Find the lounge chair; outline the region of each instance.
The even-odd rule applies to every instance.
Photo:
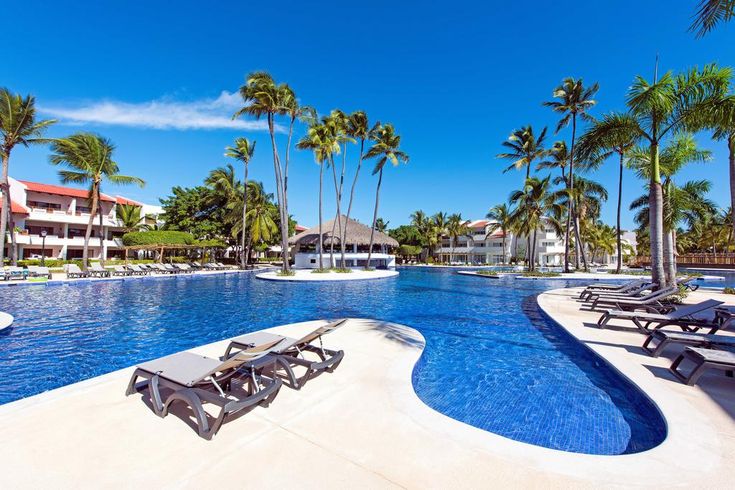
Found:
[[[165,268],[162,264],[158,263],[154,263],[156,264],[149,264],[149,269],[153,272],[160,274],[171,274],[172,272]]]
[[[646,291],[651,290],[657,286],[657,284],[648,282],[650,283],[643,283],[633,288],[623,291],[593,291],[587,294],[585,298],[580,301],[585,302],[593,302],[597,299],[602,297],[609,298],[618,298],[623,297],[630,298],[643,296]]]
[[[596,284],[588,285],[580,294],[579,299],[586,299],[591,294],[605,292],[626,292],[641,286],[647,282],[641,279],[636,280],[630,281],[623,284]]]
[[[217,266],[213,263],[204,263],[202,267],[206,270],[214,271],[212,270],[219,270],[219,267]]]
[[[77,265],[72,263],[66,265],[66,274],[68,279],[73,278],[86,278],[90,276],[89,272],[83,271]]]
[[[281,340],[276,340],[263,344],[249,347],[230,358],[222,361],[188,352],[181,352],[140,364],[133,373],[126,391],[127,396],[141,391],[147,387],[154,412],[161,417],[166,417],[173,402],[182,402],[192,410],[196,419],[199,436],[210,441],[228,416],[259,404],[266,406],[272,402],[282,385],[282,381],[274,376],[270,379],[256,372],[251,363],[268,355],[272,347]],[[211,426],[208,416],[203,406],[206,402],[220,408]],[[161,387],[172,391],[163,401]],[[143,378],[141,382],[137,383],[137,378]]]
[[[51,279],[52,275],[48,268],[44,266],[43,267],[39,266],[28,266],[28,276],[36,278],[44,278]]]
[[[132,264],[132,265],[127,266],[128,269],[132,275],[148,275],[149,271],[146,269],[141,268],[140,266],[136,264]]]
[[[640,308],[654,312],[663,313],[671,308],[664,305],[661,301],[678,292],[678,288],[674,286],[669,287],[654,291],[647,295],[638,297],[599,297],[594,300],[590,306],[592,310],[602,305],[611,305],[620,310],[634,310]]]
[[[174,264],[172,265],[180,271],[178,272],[188,273],[192,273],[195,271],[191,268],[190,268],[188,264],[182,264]]]
[[[686,347],[684,351],[676,358],[670,368],[670,370],[675,377],[687,385],[694,385],[703,374],[710,369],[717,369],[726,371],[727,374],[732,377],[735,370],[735,352],[697,347]],[[694,365],[687,375],[683,373],[680,369],[681,364],[685,361],[693,363]]]
[[[342,319],[325,324],[299,339],[264,333],[248,334],[231,340],[225,352],[224,358],[230,358],[233,350],[242,349],[247,349],[255,340],[279,337],[282,341],[275,346],[270,357],[275,357],[277,364],[284,369],[289,380],[290,387],[299,390],[310,379],[324,372],[333,372],[340,364],[344,356],[344,350],[337,351],[325,349],[322,342],[322,337],[332,332],[346,323],[348,319]],[[306,372],[301,377],[297,377],[293,370],[292,366],[300,366],[306,368]],[[307,359],[304,354],[309,351],[317,356],[318,360]],[[312,345],[318,339],[319,345]]]
[[[112,274],[98,263],[92,263],[88,270],[90,274],[94,277],[108,277]]]
[[[677,285],[683,286],[685,290],[691,291],[695,291],[699,289],[699,285],[691,284],[691,282],[698,278],[695,276],[685,276],[677,278]]]
[[[713,323],[712,320],[703,319],[695,317],[694,315],[718,306],[722,305],[723,301],[711,300],[711,299],[692,305],[681,306],[669,313],[655,313],[635,311],[615,310],[608,310],[603,313],[597,323],[598,328],[604,328],[610,320],[615,319],[628,320],[634,323],[639,330],[644,333],[649,333],[650,328],[659,329],[669,325],[678,326],[684,330],[690,331],[709,326]]]
[[[28,274],[28,270],[21,267],[14,266],[10,266],[6,268],[7,280],[23,280],[27,278]]]
[[[132,271],[128,270],[125,266],[117,265],[118,266],[114,266],[112,274],[114,276],[130,276],[133,274]]]
[[[707,334],[688,332],[676,332],[657,330],[651,332],[641,347],[653,357],[659,357],[662,352],[670,345],[677,345],[712,348],[731,348],[735,347],[735,336],[729,335],[715,335],[714,332],[721,328],[726,328],[728,325],[721,326],[715,323],[715,327]]]
[[[167,271],[172,274],[178,274],[182,271],[176,267],[171,264],[167,263],[166,264],[162,264],[162,267]]]
[[[220,262],[216,262],[215,265],[222,270],[232,269],[232,266],[228,265],[226,265]]]

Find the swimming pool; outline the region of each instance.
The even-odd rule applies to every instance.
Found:
[[[566,286],[565,280],[489,280],[458,275],[450,270],[405,268],[397,278],[374,281],[331,283],[282,283],[256,280],[251,273],[219,275],[0,288],[0,306],[17,318],[11,333],[0,336],[0,404],[105,373],[145,360],[267,327],[318,318],[365,317],[392,321],[416,328],[426,337],[427,346],[413,373],[414,390],[427,405],[457,420],[516,440],[560,450],[597,454],[620,454],[638,452],[658,445],[665,436],[665,424],[655,406],[637,389],[541,313],[534,298],[540,291]]]

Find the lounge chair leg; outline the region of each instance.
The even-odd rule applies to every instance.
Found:
[[[154,375],[149,381],[149,390],[154,410],[157,415],[161,417],[166,417],[165,408],[161,398],[159,387],[159,375]]]
[[[604,312],[598,321],[597,324],[599,328],[604,328],[608,322],[610,318],[610,316],[608,312]]]
[[[210,441],[214,434],[221,424],[224,418],[225,411],[223,408],[215,421],[215,425],[210,429],[206,414],[203,408],[201,401],[194,391],[190,389],[177,390],[169,396],[163,409],[162,416],[166,416],[168,412],[170,405],[177,401],[181,401],[191,408],[197,420],[198,434],[203,438]]]

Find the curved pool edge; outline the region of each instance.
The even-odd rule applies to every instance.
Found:
[[[303,282],[310,283],[363,281],[384,279],[398,276],[399,272],[395,270],[385,270],[363,271],[354,270],[350,274],[331,272],[321,274],[315,273],[307,269],[297,269],[294,276],[279,276],[276,271],[269,271],[258,273],[256,279],[278,282]]]

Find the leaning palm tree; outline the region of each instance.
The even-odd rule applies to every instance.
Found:
[[[495,157],[512,161],[511,165],[504,169],[504,173],[514,169],[520,170],[525,167],[526,171],[525,179],[529,179],[531,167],[536,160],[544,157],[547,153],[544,149],[544,142],[547,130],[546,126],[537,137],[532,126],[528,125],[512,132],[508,139],[501,144],[510,151],[499,154]]]
[[[89,256],[88,248],[95,216],[99,210],[100,221],[102,221],[102,209],[99,205],[101,198],[101,186],[104,181],[117,185],[123,185],[136,184],[142,187],[146,184],[141,178],[119,174],[119,166],[111,157],[115,148],[111,141],[93,133],[77,133],[65,139],[55,139],[51,141],[51,147],[52,153],[49,158],[51,164],[67,166],[70,170],[60,170],[59,173],[62,183],[89,184],[90,216],[85,234],[82,263],[86,271]],[[100,259],[104,261],[102,243],[103,237],[101,233]]]
[[[230,146],[226,147],[225,156],[233,158],[243,163],[244,167],[243,195],[242,218],[243,223],[246,222],[248,195],[248,176],[249,164],[254,154],[256,144],[255,140],[251,143],[247,138],[236,138],[234,146]],[[241,234],[241,268],[247,267],[247,262],[249,257],[245,256],[246,242],[246,227],[244,227]]]
[[[613,154],[617,154],[619,158],[617,207],[616,222],[617,238],[616,243],[617,259],[616,272],[620,273],[622,265],[622,238],[621,221],[623,174],[627,154],[639,140],[640,136],[635,129],[635,122],[630,115],[621,113],[611,113],[603,116],[601,120],[595,122],[580,139],[579,147],[579,154],[584,156],[593,168],[597,168]],[[612,132],[608,129],[612,126],[621,130]]]
[[[660,145],[669,135],[689,130],[695,131],[707,126],[708,121],[706,117],[727,92],[732,72],[730,68],[720,68],[715,65],[707,65],[701,71],[695,68],[676,76],[668,72],[659,79],[655,76],[652,83],[638,75],[628,92],[627,104],[631,121],[621,125],[610,125],[602,136],[606,137],[615,133],[632,131],[645,141],[648,147],[649,159],[649,207],[651,215],[649,222],[650,249],[653,281],[663,287],[670,285],[664,274],[663,229],[663,192],[660,167]]]
[[[322,118],[322,123],[330,132],[332,137],[336,143],[337,153],[342,152],[342,166],[340,178],[338,182],[335,163],[333,158],[334,152],[331,153],[329,163],[332,169],[333,181],[335,190],[336,206],[336,215],[331,232],[332,239],[330,245],[330,260],[334,262],[333,258],[334,254],[334,243],[335,229],[339,232],[341,256],[341,262],[340,267],[345,268],[345,247],[342,222],[341,204],[342,198],[342,192],[346,167],[346,146],[348,142],[355,142],[347,133],[347,116],[341,110],[335,109],[329,115]]]
[[[323,234],[322,229],[323,217],[322,208],[324,166],[332,160],[334,152],[339,150],[339,146],[332,131],[325,125],[321,123],[315,122],[308,128],[306,135],[295,145],[299,149],[311,150],[314,155],[315,161],[319,166],[319,183],[318,210],[319,232],[318,244],[319,262],[319,269],[323,269]],[[332,235],[332,241],[335,239]]]
[[[571,123],[572,127],[571,142],[569,152],[569,173],[568,186],[570,194],[573,194],[574,172],[575,142],[578,118],[584,121],[591,121],[595,120],[586,112],[597,103],[593,98],[599,89],[599,85],[595,82],[592,86],[584,88],[582,79],[575,79],[567,76],[553,92],[553,97],[558,100],[544,102],[543,105],[549,107],[555,112],[563,114],[556,127],[556,134]],[[565,234],[565,272],[569,272],[568,253],[570,239],[570,225],[574,225],[575,243],[580,244],[579,224],[573,205],[567,211],[567,224]],[[577,267],[579,266],[579,259],[580,253],[586,270],[586,257],[583,247],[578,246]]]
[[[292,108],[295,97],[292,90],[285,84],[277,85],[271,75],[265,72],[254,72],[247,76],[245,84],[239,88],[239,92],[246,105],[234,114],[233,119],[247,114],[258,119],[265,116],[267,123],[272,147],[274,167],[281,232],[282,262],[282,272],[287,274],[290,269],[288,239],[289,235],[287,202],[287,198],[283,173],[275,137],[276,123],[276,116],[287,114]]]
[[[0,192],[2,199],[0,210],[0,268],[4,263],[4,248],[8,229],[12,230],[14,226],[12,219],[10,200],[9,173],[9,163],[12,150],[18,145],[26,146],[44,142],[42,138],[43,133],[47,127],[55,122],[55,120],[36,120],[35,98],[29,95],[24,98],[18,94],[13,94],[6,88],[0,88],[0,157],[2,161],[2,172],[0,180]],[[11,232],[11,246],[8,250],[14,265],[17,265],[17,258],[14,252],[14,233]]]
[[[735,15],[735,0],[701,0],[699,6],[689,30],[696,33],[696,37],[701,38],[719,24],[730,21]]]
[[[388,123],[377,128],[371,137],[374,142],[373,146],[366,153],[365,158],[376,158],[377,161],[372,173],[373,175],[378,174],[374,212],[371,230],[370,240],[367,260],[365,268],[370,270],[370,262],[371,258],[379,206],[379,197],[382,181],[383,173],[385,165],[389,162],[394,166],[398,166],[400,162],[408,163],[409,158],[408,154],[400,150],[400,145],[401,137],[395,133],[395,130],[392,124]]]
[[[487,213],[486,218],[493,221],[489,226],[489,234],[491,234],[500,229],[502,235],[503,264],[505,263],[506,255],[506,236],[512,225],[511,211],[507,204],[503,203],[495,206]]]

